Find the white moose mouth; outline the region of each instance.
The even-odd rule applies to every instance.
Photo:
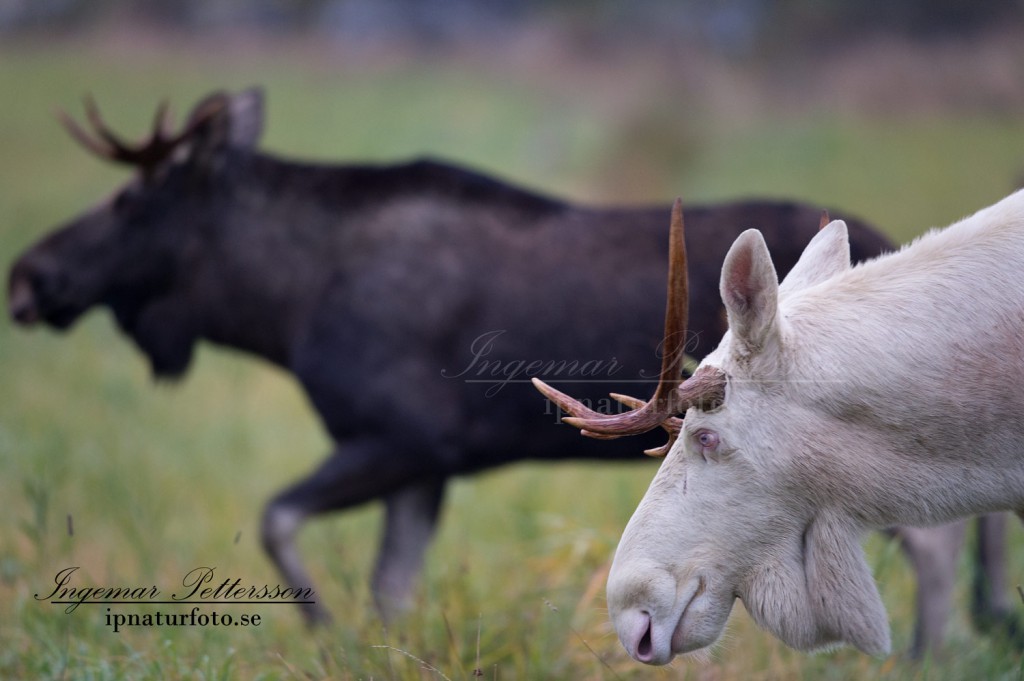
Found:
[[[701,602],[706,591],[706,583],[703,577],[698,577],[696,589],[687,601],[679,617],[671,638],[671,651],[672,655],[687,653],[706,647],[715,641],[705,641],[703,637],[694,637],[694,618],[700,618]]]
[[[648,609],[631,609],[620,614],[617,623],[621,641],[631,657],[642,663],[653,665],[666,665],[677,655],[692,652],[711,645],[718,637],[719,630],[709,637],[706,632],[707,628],[701,620],[709,599],[706,593],[706,583],[702,576],[690,581],[675,608],[662,617],[652,616]]]

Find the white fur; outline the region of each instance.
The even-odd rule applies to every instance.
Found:
[[[721,288],[731,330],[703,364],[720,368],[729,376],[724,406],[712,412],[688,411],[682,433],[625,530],[609,576],[607,602],[626,650],[645,662],[666,663],[676,654],[708,646],[719,638],[735,597],[741,598],[754,620],[793,647],[806,650],[847,643],[871,654],[886,654],[890,646],[887,618],[858,541],[866,528],[931,524],[990,511],[1024,509],[1024,225],[1024,192],[1020,192],[944,230],[931,232],[899,252],[851,268],[845,223],[832,222],[814,238],[785,282],[779,286],[763,239],[754,230],[740,236],[726,257]],[[720,443],[714,456],[706,458],[696,437],[702,429],[718,432]],[[650,654],[641,654],[639,623],[649,621]]]

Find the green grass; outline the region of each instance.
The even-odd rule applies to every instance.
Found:
[[[603,605],[603,575],[617,538],[653,472],[652,465],[519,465],[454,483],[414,612],[386,629],[372,611],[367,585],[380,517],[375,505],[314,522],[301,534],[302,551],[339,625],[310,635],[290,608],[253,606],[264,622],[258,628],[135,628],[113,634],[96,605],[67,614],[32,597],[49,592],[56,571],[75,564],[92,584],[175,587],[187,571],[204,564],[251,584],[276,583],[278,578],[259,549],[257,531],[262,503],[278,489],[313,468],[329,446],[314,416],[289,376],[249,358],[204,346],[188,378],[179,385],[153,385],[143,360],[104,313],[93,313],[65,337],[46,331],[25,332],[0,321],[0,677],[54,679],[470,679],[478,668],[486,679],[900,679],[1021,678],[1021,655],[999,642],[973,634],[961,606],[942,659],[916,666],[895,656],[877,661],[848,650],[817,656],[798,655],[754,627],[738,606],[728,634],[707,666],[678,660],[669,670],[647,668],[627,660],[609,627]],[[471,164],[554,194],[603,203],[684,197],[699,200],[762,194],[800,198],[844,208],[881,224],[900,240],[949,222],[1008,193],[1020,171],[1019,151],[1024,122],[1007,118],[937,112],[933,117],[882,119],[828,111],[732,118],[688,104],[681,85],[651,83],[649,105],[601,106],[610,85],[592,72],[589,79],[436,56],[353,61],[328,46],[246,45],[218,58],[210,45],[179,50],[92,40],[10,45],[0,50],[0,150],[0,268],[50,228],[106,195],[125,175],[77,150],[50,116],[55,106],[75,110],[80,93],[94,92],[114,127],[141,134],[158,99],[169,94],[180,112],[209,89],[264,84],[270,100],[264,148],[288,155],[326,159],[400,159],[427,153]],[[912,577],[894,545],[875,535],[867,545],[892,620],[896,650],[908,647],[912,622]],[[1024,540],[1014,527],[1010,575],[1024,567]]]

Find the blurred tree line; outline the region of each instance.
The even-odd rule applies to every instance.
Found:
[[[636,31],[697,36],[725,51],[744,51],[763,42],[818,44],[829,36],[852,36],[883,32],[921,39],[961,34],[1021,20],[1024,0],[646,0],[637,3],[626,0],[0,0],[0,32],[46,29],[75,29],[98,24],[127,21],[182,30],[202,30],[243,27],[264,30],[317,30],[348,38],[404,37],[429,41],[482,33],[538,18],[560,20],[595,31]]]

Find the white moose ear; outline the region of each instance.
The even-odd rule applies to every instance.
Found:
[[[817,640],[821,643],[838,642],[849,644],[870,655],[883,656],[890,652],[890,632],[886,612],[859,542],[859,534],[855,529],[828,514],[816,518],[806,532],[804,544],[804,564],[807,593]]]
[[[798,261],[780,285],[780,295],[812,286],[828,279],[850,268],[850,250],[847,225],[843,220],[834,220],[820,230],[805,248]]]
[[[745,355],[755,354],[762,349],[768,336],[776,330],[779,285],[776,273],[766,244],[759,230],[751,229],[742,233],[736,240],[727,254],[724,262],[720,285],[720,292],[727,311],[729,325],[734,341],[739,341],[738,351]]]

